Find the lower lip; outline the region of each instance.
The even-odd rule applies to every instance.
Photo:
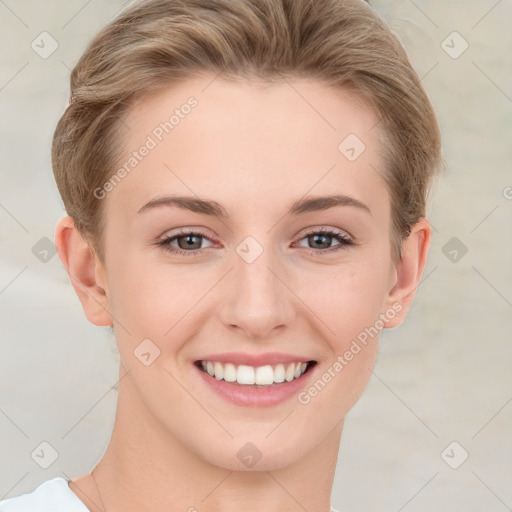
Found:
[[[193,366],[203,380],[209,387],[223,398],[238,406],[255,407],[269,407],[280,403],[299,393],[306,385],[309,382],[311,373],[313,373],[314,367],[308,368],[306,372],[297,379],[287,382],[279,383],[259,388],[235,383],[230,383],[223,380],[219,380],[198,368],[194,363]]]

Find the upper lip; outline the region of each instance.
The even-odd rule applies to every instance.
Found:
[[[305,363],[313,360],[314,359],[294,354],[273,352],[258,354],[252,354],[237,352],[232,352],[228,353],[223,353],[207,355],[198,360],[225,363],[231,363],[235,365],[244,365],[256,367],[268,365],[286,364],[289,363],[298,362]]]

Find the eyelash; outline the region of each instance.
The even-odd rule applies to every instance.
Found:
[[[329,253],[346,249],[348,246],[355,245],[354,241],[341,233],[332,230],[324,229],[312,231],[304,235],[299,241],[312,235],[328,235],[337,240],[339,244],[327,249],[317,249],[309,248],[309,251],[315,254]],[[171,246],[170,243],[175,240],[183,236],[187,236],[194,235],[211,241],[208,237],[198,232],[192,231],[185,231],[183,230],[158,242],[158,246],[162,247],[166,251],[175,254],[189,256],[196,255],[203,252],[207,248],[192,250],[188,251]]]

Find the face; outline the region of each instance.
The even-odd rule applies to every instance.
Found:
[[[238,450],[259,451],[263,456],[257,468],[269,470],[289,465],[314,449],[338,425],[363,392],[374,364],[383,315],[392,316],[400,306],[390,304],[388,295],[396,277],[390,249],[390,201],[380,173],[382,165],[375,126],[379,118],[352,94],[311,81],[299,80],[288,83],[233,82],[210,78],[190,80],[138,102],[124,121],[129,128],[122,132],[125,172],[97,193],[107,216],[105,264],[99,270],[112,316],[122,366],[130,371],[119,387],[120,400],[134,404],[138,416],[207,462],[230,469],[247,469]]]

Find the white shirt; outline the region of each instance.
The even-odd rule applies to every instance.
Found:
[[[37,488],[30,492],[0,501],[0,512],[89,512],[89,510],[84,504],[71,490],[68,485],[68,480],[61,477],[56,477],[40,484]]]
[[[7,499],[0,502],[0,512],[91,512],[83,503],[71,490],[68,485],[68,480],[61,477],[56,477],[40,484],[36,489],[31,492]],[[331,507],[331,512],[337,512],[335,509]]]

